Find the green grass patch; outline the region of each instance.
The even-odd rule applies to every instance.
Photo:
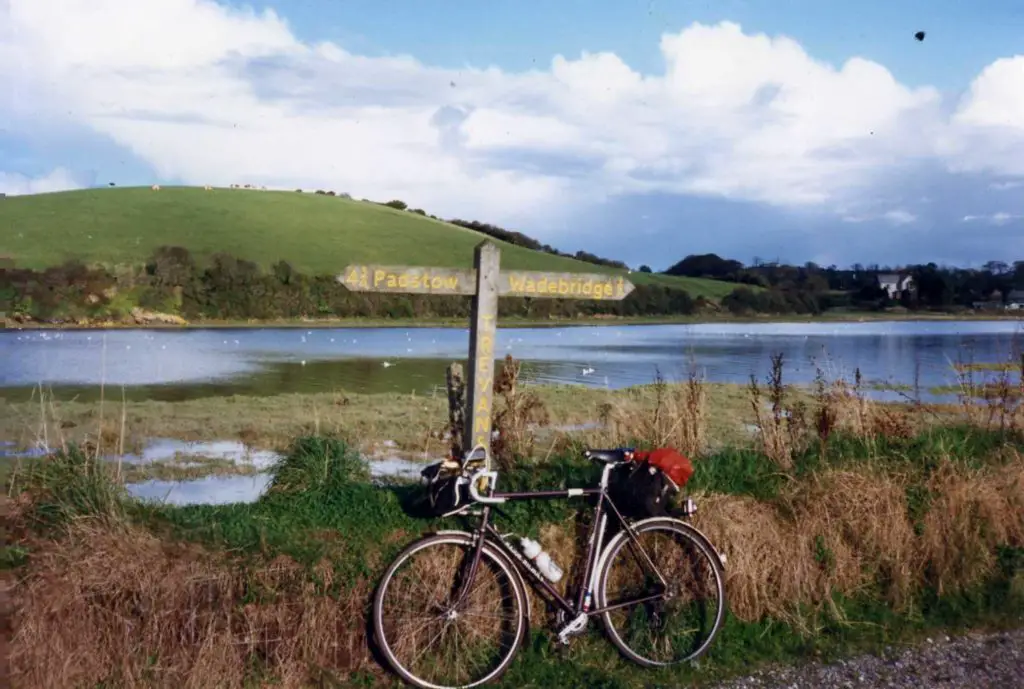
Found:
[[[157,192],[147,188],[95,189],[7,198],[0,207],[0,255],[12,258],[18,266],[37,269],[59,264],[69,258],[109,265],[143,263],[158,246],[170,244],[184,247],[201,259],[220,252],[254,261],[266,269],[282,258],[303,274],[336,274],[348,263],[468,267],[472,265],[474,247],[487,237],[483,234],[428,217],[371,203],[308,193],[166,187]],[[499,242],[503,268],[558,272],[625,273],[618,270]],[[685,289],[694,297],[703,296],[717,300],[736,287],[734,283],[633,272],[628,278],[636,284],[656,284]]]
[[[790,482],[823,470],[875,466],[886,472],[899,472],[907,475],[917,482],[924,481],[942,462],[949,461],[964,468],[977,469],[1005,464],[1012,455],[1005,450],[1024,452],[1024,437],[1019,432],[981,429],[964,425],[932,427],[910,438],[879,436],[863,438],[841,433],[834,433],[823,450],[818,442],[796,457],[792,470],[783,471],[752,447],[746,448],[729,447],[695,460],[695,471],[687,488],[694,490],[751,496],[760,499],[772,499]]]
[[[187,539],[260,566],[284,554],[309,567],[309,579],[331,596],[378,577],[397,552],[425,531],[435,528],[459,528],[456,520],[419,519],[409,512],[422,490],[416,485],[373,485],[357,450],[338,437],[309,436],[296,439],[275,471],[269,491],[253,504],[175,507],[131,502],[77,447],[39,462],[24,486],[35,493],[34,522],[48,529],[87,515],[115,516],[146,527],[170,541]],[[766,618],[747,623],[730,614],[710,652],[698,664],[661,671],[642,670],[623,660],[596,630],[560,650],[536,609],[534,632],[501,684],[508,687],[602,687],[699,686],[755,669],[766,663],[828,660],[855,652],[875,651],[941,631],[1018,624],[1024,604],[1024,548],[1003,546],[997,551],[997,565],[987,580],[967,590],[939,595],[934,589],[918,586],[904,612],[897,612],[869,585],[854,599],[835,594],[824,605],[800,608],[792,620]],[[785,475],[752,450],[728,449],[697,460],[691,490],[744,495],[772,502],[792,481],[804,481],[822,470],[870,465],[882,471],[910,475],[912,485],[920,488],[941,459],[972,470],[1000,465],[1011,451],[1024,448],[1020,435],[953,427],[932,429],[916,437],[858,439],[835,435],[824,450],[815,446],[797,458],[793,469]],[[543,462],[525,463],[501,476],[503,490],[550,489],[593,485],[601,468],[572,453]],[[572,524],[587,504],[580,500],[547,500],[504,504],[495,516],[502,531],[535,536],[544,526]],[[0,570],[31,566],[32,553],[20,544],[0,548]],[[245,589],[242,603],[261,602],[276,595],[253,581]],[[338,686],[379,686],[381,676],[366,671]],[[825,570],[834,565],[834,555],[820,537],[814,557]],[[333,585],[323,587],[313,566],[326,560],[334,570]],[[913,514],[927,510],[928,495],[907,494],[907,508]],[[255,657],[248,670],[251,680],[267,676],[263,661]]]

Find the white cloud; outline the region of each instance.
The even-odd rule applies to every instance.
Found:
[[[996,212],[996,213],[984,215],[967,215],[963,217],[963,222],[980,222],[998,226],[1005,225],[1014,221],[1024,219],[1024,215],[1005,212]]]
[[[954,169],[975,172],[987,172],[1011,176],[1024,176],[1024,54],[1013,57],[1000,59],[985,68],[970,86],[952,119],[952,137],[941,147],[951,158],[951,164]]]
[[[72,174],[64,168],[58,168],[41,177],[31,178],[20,174],[0,172],[0,194],[11,196],[54,192],[81,188],[81,184],[77,182]]]
[[[891,224],[899,226],[902,225],[911,224],[917,221],[917,216],[907,211],[897,209],[886,212],[882,217]]]
[[[431,67],[409,57],[367,58],[336,45],[303,43],[291,31],[285,19],[269,11],[242,10],[205,0],[0,0],[0,90],[16,94],[7,109],[44,118],[60,113],[114,141],[154,167],[161,179],[197,184],[255,183],[282,187],[327,188],[376,199],[398,198],[436,213],[504,222],[553,217],[617,194],[653,192],[708,195],[795,208],[831,209],[847,220],[874,218],[901,225],[916,220],[912,210],[879,211],[876,195],[912,161],[1003,175],[1008,185],[1024,174],[1024,57],[1001,60],[984,69],[950,117],[944,114],[938,90],[903,86],[884,66],[856,56],[838,67],[816,60],[792,39],[745,33],[737,24],[695,25],[661,37],[664,75],[642,75],[611,53],[585,53],[578,58],[555,56],[546,70],[512,74],[494,68],[453,70]]]

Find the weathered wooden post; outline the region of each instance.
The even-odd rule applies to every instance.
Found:
[[[451,457],[460,457],[464,455],[464,440],[466,432],[465,415],[465,382],[462,365],[458,363],[452,363],[446,368],[446,384],[449,408],[449,426]]]
[[[471,311],[469,354],[469,368],[466,415],[470,420],[469,442],[465,444],[465,451],[471,451],[481,446],[486,449],[489,458],[491,443],[496,324],[498,309],[498,285],[500,266],[500,252],[497,246],[490,242],[485,242],[475,247],[474,268],[476,272],[476,288]]]
[[[469,373],[464,407],[461,396],[452,393],[456,368],[450,367],[448,374],[449,402],[449,421],[453,428],[452,450],[463,455],[481,446],[486,450],[486,464],[490,469],[490,462],[496,329],[499,296],[609,300],[622,300],[635,288],[623,277],[611,274],[552,273],[525,271],[502,271],[500,265],[500,250],[493,242],[486,240],[475,248],[474,269],[463,269],[372,265],[349,265],[337,279],[351,291],[472,296],[469,351]],[[455,439],[455,423],[461,420],[462,438]]]

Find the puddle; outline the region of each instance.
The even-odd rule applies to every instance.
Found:
[[[582,423],[557,425],[547,427],[548,430],[559,432],[578,432],[594,430],[601,430],[604,426],[599,422],[590,421]]]
[[[280,454],[272,451],[251,449],[238,441],[230,441],[192,442],[166,438],[154,438],[147,441],[140,453],[127,453],[120,458],[122,462],[130,464],[143,464],[169,461],[179,459],[182,466],[198,466],[203,462],[187,460],[221,460],[244,464],[260,469],[270,468],[281,458]],[[1,441],[0,446],[0,458],[41,458],[58,449],[41,446],[25,449],[13,449],[18,446],[13,441]],[[106,455],[104,461],[118,461],[117,455]]]
[[[27,449],[17,449],[17,443],[10,441],[0,441],[0,458],[21,459],[38,458],[45,457],[50,451],[45,447],[39,446]]]
[[[270,474],[263,473],[252,476],[235,475],[231,476],[218,475],[185,481],[151,480],[126,485],[129,494],[138,499],[178,506],[189,505],[217,505],[255,502],[266,490],[271,480]]]
[[[256,502],[266,490],[272,478],[270,474],[265,472],[254,475],[213,475],[200,478],[180,481],[153,479],[126,485],[128,493],[138,499],[178,506],[191,505],[219,505]],[[426,464],[394,457],[368,461],[372,477],[376,479],[388,478],[417,479]]]
[[[438,460],[431,460],[419,462],[404,459],[397,457],[380,458],[368,461],[372,478],[397,478],[418,480],[422,471],[429,463]]]
[[[219,505],[256,502],[266,490],[272,478],[270,473],[265,471],[254,475],[214,475],[179,481],[153,479],[127,484],[128,493],[138,499],[178,506],[191,505]],[[181,441],[163,439],[149,444],[140,455],[133,455],[136,461],[145,462],[165,461],[176,457],[189,456],[214,457],[249,464],[261,468],[268,468],[281,457],[277,453],[248,451],[242,444],[229,441],[202,443],[185,443]],[[417,480],[428,461],[419,462],[396,457],[371,458],[367,462],[373,480],[386,479]],[[200,462],[183,462],[182,466],[202,465]]]
[[[189,457],[220,460],[249,465],[259,469],[267,469],[274,465],[281,457],[279,453],[266,450],[254,450],[237,441],[189,442],[164,438],[155,438],[147,442],[140,454],[124,455],[123,462],[141,464],[173,460],[176,458]],[[193,462],[186,464],[197,464]]]

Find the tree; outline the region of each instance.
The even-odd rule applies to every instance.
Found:
[[[647,265],[646,264],[639,266],[639,272],[644,273],[652,273],[652,269]]]
[[[399,210],[406,210],[408,206],[405,202],[396,199],[389,201],[384,204],[385,206]]]
[[[1013,269],[1012,273],[1013,279],[1013,286],[1016,288],[1024,288],[1024,261],[1015,261],[1013,264]]]
[[[923,266],[917,266],[911,271],[917,290],[919,303],[933,307],[944,307],[952,304],[954,292],[950,283],[933,262]]]
[[[730,278],[743,269],[743,264],[737,260],[724,259],[713,253],[699,255],[689,255],[669,268],[665,273],[671,275],[690,277],[704,277],[722,279]]]

